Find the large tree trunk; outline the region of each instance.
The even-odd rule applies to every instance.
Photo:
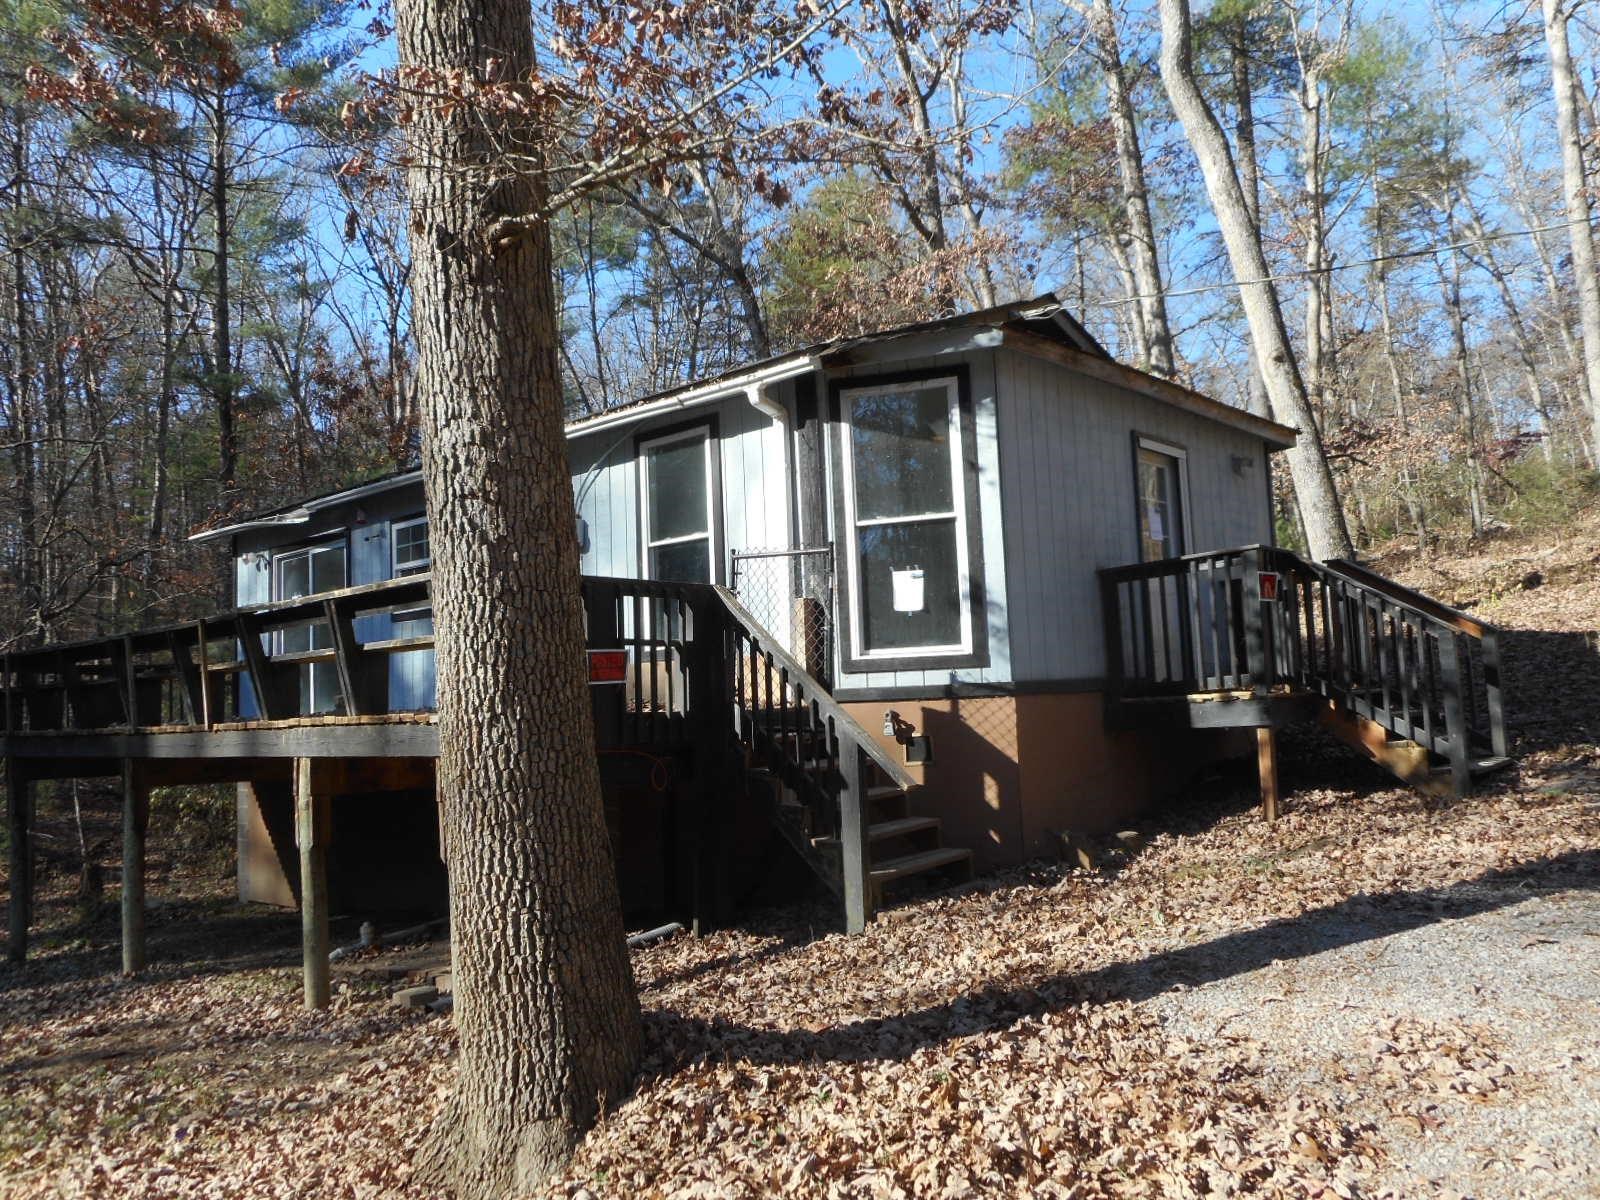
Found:
[[[1584,373],[1587,380],[1591,443],[1594,460],[1600,463],[1600,286],[1585,183],[1585,173],[1573,70],[1568,40],[1568,11],[1561,0],[1543,0],[1544,23],[1557,118],[1557,132],[1561,144],[1563,185],[1576,290],[1578,294],[1583,345]]]
[[[212,114],[211,206],[214,226],[212,388],[217,410],[219,438],[219,481],[225,496],[237,487],[238,452],[234,380],[232,372],[232,322],[230,278],[231,225],[229,210],[230,144],[225,90],[219,83]]]
[[[421,1157],[424,1177],[469,1199],[529,1190],[564,1162],[601,1103],[615,1103],[626,1092],[641,1043],[640,1024],[602,808],[586,676],[575,518],[563,432],[549,227],[492,245],[485,233],[496,220],[537,212],[545,194],[541,178],[504,169],[497,144],[515,140],[526,153],[541,132],[494,111],[419,105],[408,178],[412,216],[413,288],[424,475],[430,516],[439,688],[441,826],[450,885],[459,1063],[456,1090]],[[522,79],[534,64],[528,0],[401,0],[396,7],[400,63],[427,72],[477,71],[498,60],[502,79]]]
[[[1320,559],[1350,555],[1353,550],[1319,430],[1287,334],[1279,299],[1222,129],[1194,80],[1191,23],[1187,0],[1159,0],[1162,32],[1160,68],[1164,86],[1201,166],[1209,196],[1236,278],[1274,417],[1299,429],[1296,444],[1286,454],[1312,557]]]
[[[1124,210],[1132,248],[1132,262],[1144,339],[1140,368],[1171,379],[1175,372],[1173,342],[1164,297],[1157,242],[1152,218],[1137,125],[1121,53],[1115,17],[1110,0],[1095,0],[1093,16],[1101,68],[1107,89],[1108,109],[1115,135]]]

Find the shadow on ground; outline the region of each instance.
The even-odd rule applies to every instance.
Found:
[[[1537,895],[1574,890],[1600,890],[1600,852],[1585,850],[1491,872],[1441,888],[1354,896],[1341,902],[1209,941],[1087,971],[1042,978],[1023,985],[984,989],[923,1009],[867,1019],[821,1031],[763,1029],[726,1021],[688,1018],[667,1010],[645,1015],[651,1041],[670,1072],[697,1061],[739,1058],[765,1064],[903,1059],[924,1048],[955,1038],[1005,1029],[1024,1017],[1041,1015],[1077,1004],[1146,999],[1176,987],[1191,987],[1240,975],[1271,965],[1519,904]]]

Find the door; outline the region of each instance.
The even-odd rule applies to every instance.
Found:
[[[669,582],[710,583],[718,577],[712,460],[713,446],[709,428],[704,426],[641,443],[640,450],[645,578]]]
[[[1183,450],[1140,437],[1136,450],[1137,499],[1141,562],[1152,562],[1179,557],[1187,553],[1184,457]],[[1179,683],[1187,678],[1189,601],[1186,576],[1178,574],[1151,580],[1145,590],[1146,650],[1153,681]]]
[[[278,555],[274,561],[274,600],[283,601],[340,589],[346,586],[346,552],[343,541],[291,551]],[[327,661],[304,663],[299,666],[299,712],[304,715],[333,713],[340,699],[335,663]],[[331,631],[324,620],[277,633],[275,653],[292,654],[333,648]]]

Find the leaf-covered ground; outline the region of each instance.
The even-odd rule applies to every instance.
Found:
[[[1207,779],[1143,824],[1148,843],[1092,872],[1047,863],[902,905],[855,939],[833,933],[827,908],[772,911],[705,940],[675,939],[635,955],[650,1042],[637,1091],[614,1101],[550,1196],[1345,1196],[1600,1195],[1600,747],[1600,647],[1594,541],[1577,541],[1523,571],[1515,555],[1399,569],[1506,624],[1519,768],[1471,799],[1441,804],[1396,788],[1341,749],[1308,736],[1286,744],[1286,815],[1270,828],[1257,819],[1248,775]],[[46,905],[44,946],[35,964],[0,974],[0,1195],[409,1196],[408,1159],[451,1080],[449,1018],[397,1010],[376,978],[346,977],[331,1012],[300,1010],[293,917],[237,910],[208,882],[178,874],[155,881],[150,977],[133,983],[115,978],[114,915],[80,923],[65,894]]]

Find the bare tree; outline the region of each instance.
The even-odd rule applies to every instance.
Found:
[[[1191,20],[1187,0],[1160,0],[1162,35],[1160,62],[1162,79],[1174,109],[1201,166],[1213,210],[1226,246],[1275,418],[1299,428],[1296,444],[1287,454],[1296,496],[1312,556],[1322,559],[1352,554],[1353,549],[1317,422],[1289,339],[1276,289],[1224,133],[1196,81],[1193,63]]]
[[[1568,36],[1569,7],[1560,0],[1543,0],[1544,27],[1557,117],[1556,129],[1562,155],[1562,179],[1575,288],[1578,294],[1583,346],[1584,371],[1588,387],[1591,446],[1594,460],[1600,463],[1600,273],[1597,268],[1586,183],[1582,132],[1580,128],[1578,98]]]

